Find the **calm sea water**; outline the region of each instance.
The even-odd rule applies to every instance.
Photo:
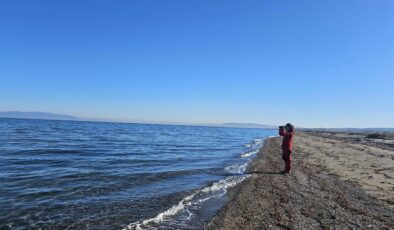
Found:
[[[6,119],[0,119],[0,229],[166,229],[201,229],[204,225],[225,202],[227,189],[242,181],[247,175],[243,174],[247,164],[261,146],[263,138],[277,134],[273,130],[156,125],[89,122]]]

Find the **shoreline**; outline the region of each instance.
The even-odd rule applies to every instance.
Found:
[[[225,195],[230,189],[243,181],[251,175],[245,174],[247,168],[256,154],[260,151],[263,145],[264,140],[273,136],[266,135],[265,137],[251,140],[249,144],[243,144],[247,149],[233,158],[238,162],[233,162],[222,169],[224,170],[223,178],[209,183],[206,186],[189,191],[185,197],[183,197],[168,208],[158,213],[152,217],[130,223],[121,227],[123,230],[132,229],[138,230],[147,229],[161,229],[174,228],[172,227],[163,226],[161,225],[171,218],[182,218],[180,219],[173,219],[168,223],[172,222],[180,226],[176,229],[189,229],[188,222],[195,223],[200,222],[201,226],[193,226],[194,229],[201,229],[205,226],[220,208],[220,207],[226,203]],[[206,216],[201,215],[202,219],[192,219],[191,217],[197,216],[195,213],[197,208],[200,213],[207,211]],[[185,223],[180,222],[184,219]],[[216,206],[220,203],[220,206]]]
[[[345,134],[333,134],[335,138],[328,137],[324,132],[297,133],[294,142],[293,166],[291,175],[285,176],[280,173],[284,166],[281,157],[281,137],[267,138],[263,146],[247,167],[246,173],[251,175],[250,177],[228,191],[228,201],[204,229],[304,229],[351,228],[390,229],[394,228],[394,183],[393,179],[394,167],[394,149],[381,148],[373,144],[355,143],[353,136]],[[376,167],[372,172],[368,166]],[[379,161],[386,162],[379,165]]]

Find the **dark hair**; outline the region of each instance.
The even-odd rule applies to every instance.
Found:
[[[288,132],[293,132],[294,131],[294,127],[291,123],[287,123],[285,127]]]

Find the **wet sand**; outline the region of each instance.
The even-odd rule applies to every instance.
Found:
[[[394,135],[390,134],[380,135],[372,135],[368,133],[339,133],[317,132],[298,133],[294,141],[293,167],[291,175],[285,176],[280,173],[284,166],[281,156],[280,145],[281,141],[280,137],[268,139],[263,147],[248,167],[247,171],[251,176],[239,185],[229,191],[229,201],[206,227],[206,229],[317,229],[394,229]]]

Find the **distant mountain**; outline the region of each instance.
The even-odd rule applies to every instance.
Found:
[[[269,125],[267,125],[251,123],[224,123],[217,126],[223,127],[240,128],[254,128],[271,129],[275,129],[279,126]]]
[[[42,112],[28,112],[12,111],[9,111],[5,112],[0,112],[0,118],[11,118],[30,119],[39,119],[58,120],[81,120],[80,118],[62,114],[57,114]]]
[[[0,118],[8,118],[31,119],[35,119],[58,120],[65,120],[84,121],[82,120],[89,121],[96,121],[115,122],[113,121],[106,120],[88,119],[84,119],[72,116],[62,114],[58,114],[43,112],[31,112],[11,111],[7,111],[5,112],[0,112]],[[271,125],[266,125],[251,123],[225,123],[221,124],[201,124],[197,126],[225,127],[234,128],[255,128],[270,129],[274,129],[278,127]],[[192,125],[185,123],[170,123],[176,125]]]
[[[352,132],[356,133],[361,132],[394,132],[394,128],[302,128],[302,130],[307,131],[312,131],[331,132]]]

